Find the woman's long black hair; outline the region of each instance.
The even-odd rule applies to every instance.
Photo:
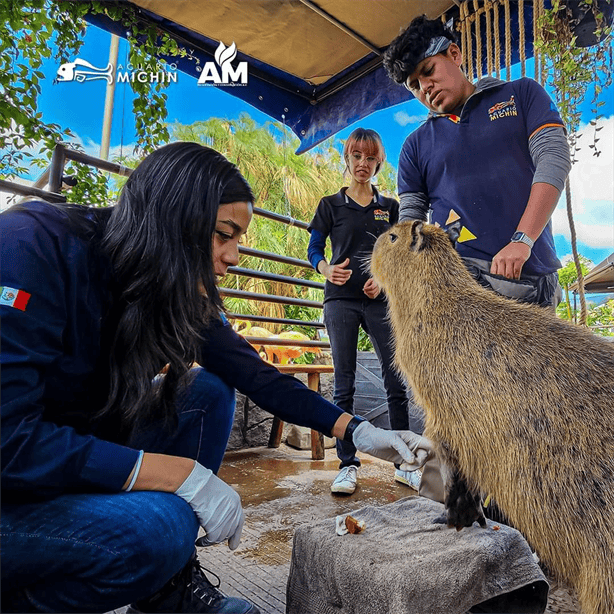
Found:
[[[250,187],[237,168],[218,152],[196,143],[177,142],[160,148],[144,159],[131,175],[109,217],[102,239],[102,249],[110,258],[119,292],[118,319],[110,354],[110,394],[100,416],[111,415],[119,417],[124,431],[130,432],[138,425],[160,420],[171,425],[175,415],[174,403],[179,386],[185,379],[191,365],[198,360],[203,331],[210,319],[218,317],[223,307],[216,285],[212,252],[213,237],[219,205],[232,202],[254,202]],[[166,375],[157,384],[153,379],[166,364]]]

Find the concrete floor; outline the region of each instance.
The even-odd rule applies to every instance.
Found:
[[[241,545],[232,553],[224,544],[199,549],[199,557],[204,566],[214,570],[221,578],[220,590],[229,595],[240,595],[256,603],[263,614],[280,614],[285,612],[285,593],[292,551],[292,540],[294,528],[304,523],[348,513],[369,504],[382,505],[409,496],[417,495],[414,490],[393,481],[393,465],[373,458],[364,459],[359,472],[359,483],[356,491],[352,496],[331,494],[330,485],[337,474],[339,462],[334,449],[327,449],[325,461],[311,461],[311,450],[297,450],[283,444],[278,449],[260,448],[227,453],[219,476],[234,487],[241,495],[246,518]]]

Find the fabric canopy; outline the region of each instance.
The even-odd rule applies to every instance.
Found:
[[[417,15],[425,14],[430,18],[458,19],[460,0],[132,0],[141,20],[169,33],[188,53],[188,57],[174,61],[180,70],[201,79],[204,69],[209,75],[216,73],[222,78],[222,63],[232,61],[228,83],[211,83],[238,97],[291,128],[302,142],[297,153],[302,153],[337,132],[377,110],[410,100],[412,96],[405,88],[390,81],[382,66],[382,53],[403,28]],[[508,6],[512,56],[512,63],[518,61],[518,3],[507,0],[493,0],[500,8],[499,29],[503,40],[505,28],[504,5]],[[532,55],[532,2],[525,2],[523,12],[526,57]],[[89,15],[88,21],[121,36],[125,36],[125,26],[102,15]],[[239,82],[238,75],[241,62],[247,62],[246,82]],[[474,56],[477,49],[477,34],[472,32]],[[486,31],[482,12],[482,34]],[[501,51],[501,64],[506,61]]]

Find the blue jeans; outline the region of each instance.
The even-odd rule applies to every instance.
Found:
[[[184,567],[192,554],[199,526],[196,516],[186,501],[171,493],[141,491],[109,494],[67,494],[48,501],[3,505],[1,522],[2,574],[2,612],[106,612],[147,597],[159,590],[169,579]],[[162,428],[152,428],[135,436],[127,445],[147,451],[193,458],[216,473],[220,467],[232,425],[234,413],[235,392],[218,378],[199,368],[194,380],[177,401],[178,427],[172,433]]]
[[[411,403],[411,391],[407,391],[404,383],[395,370],[391,328],[388,323],[386,302],[382,300],[365,300],[337,299],[326,301],[324,305],[324,321],[330,339],[334,370],[334,403],[346,412],[354,414],[355,379],[356,375],[358,334],[360,325],[370,337],[381,366],[385,390],[386,390],[390,425],[393,430],[412,430],[421,434],[424,427],[420,410]],[[356,455],[356,447],[351,443],[337,439],[336,446],[341,468],[350,465],[360,466],[360,461]]]

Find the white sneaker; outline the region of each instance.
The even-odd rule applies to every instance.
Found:
[[[333,482],[331,486],[331,492],[336,493],[340,493],[351,494],[355,491],[357,483],[357,467],[353,465],[347,466],[341,469],[338,475]]]
[[[395,469],[394,479],[399,482],[406,485],[415,490],[418,491],[420,486],[421,480],[421,470],[411,471],[403,471],[399,469]]]

